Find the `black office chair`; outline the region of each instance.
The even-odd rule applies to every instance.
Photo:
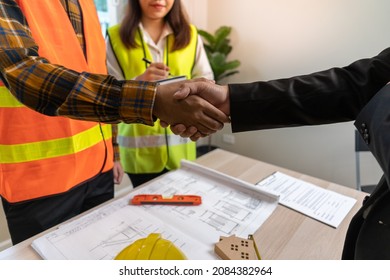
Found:
[[[364,141],[360,134],[359,134],[357,130],[355,130],[355,147],[356,167],[356,186],[357,190],[362,191],[369,193],[373,193],[372,192],[376,186],[376,184],[371,185],[363,185],[361,184],[360,163],[360,153],[365,152],[369,152],[369,149],[367,145]]]

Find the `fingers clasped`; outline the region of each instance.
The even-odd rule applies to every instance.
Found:
[[[220,94],[224,87],[217,85],[212,81],[203,78],[199,79],[187,81],[178,86],[172,94],[172,87],[170,91],[167,87],[159,89],[156,97],[158,108],[161,113],[158,117],[160,118],[162,127],[167,127],[170,123],[172,132],[177,135],[188,138],[194,141],[202,137],[205,137],[220,130],[224,127],[224,123],[229,123],[230,119],[226,113],[220,108],[226,98],[227,94],[223,95]],[[159,103],[171,103],[167,106],[159,106]],[[224,95],[224,100],[219,97]],[[168,102],[163,96],[167,96]]]

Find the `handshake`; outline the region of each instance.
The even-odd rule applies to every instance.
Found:
[[[228,86],[217,85],[213,81],[202,78],[182,82],[158,85],[153,110],[154,115],[159,118],[163,127],[169,126],[174,134],[189,138],[194,141],[198,140],[199,138],[207,136],[223,128],[224,123],[230,123],[230,107]]]

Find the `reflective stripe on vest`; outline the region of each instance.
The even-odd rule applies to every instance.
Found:
[[[154,173],[159,172],[166,168],[169,170],[179,168],[181,159],[194,160],[196,157],[196,143],[188,139],[184,139],[173,134],[169,128],[164,130],[160,125],[158,120],[153,127],[136,124],[128,124],[120,123],[118,126],[118,140],[122,165],[125,171],[129,173]],[[111,44],[126,79],[131,79],[143,73],[146,69],[145,64],[141,62],[145,52],[148,59],[152,60],[150,52],[146,44],[143,45],[140,36],[140,32],[137,32],[135,38],[138,47],[130,49],[126,48],[120,38],[119,33],[119,24],[108,29]],[[193,66],[195,62],[197,41],[198,36],[196,28],[191,25],[191,39],[189,45],[182,49],[167,53],[167,49],[164,52],[164,61],[167,61],[167,54],[169,63],[170,71],[173,75],[185,75],[191,79]],[[173,33],[168,38],[169,45],[168,49],[171,49],[174,41]],[[188,61],[188,63],[183,63],[183,61]]]
[[[24,106],[1,84],[0,92],[0,194],[9,202],[18,202],[65,192],[102,172],[110,170],[113,165],[113,155],[111,126],[92,122],[74,120],[62,117],[49,117],[36,112]],[[83,16],[87,61],[67,15],[60,1],[46,0],[37,1],[25,0],[16,1],[26,18],[34,39],[38,45],[40,56],[47,58],[51,63],[58,64],[79,72],[86,71],[97,73],[106,73],[105,55],[105,44],[93,0],[79,0]]]
[[[185,144],[189,142],[190,141],[186,138],[181,137],[173,134],[168,134],[170,135],[149,135],[141,137],[128,137],[118,136],[118,144],[122,146],[123,147],[135,147],[139,148],[156,147],[163,146],[165,145],[167,141],[172,146],[180,145],[181,144]]]
[[[100,126],[94,126],[93,127],[71,137],[44,141],[31,143],[8,145],[4,145],[0,144],[0,163],[19,163],[63,156],[77,153],[97,144],[103,140],[100,134]],[[102,132],[107,138],[111,138],[111,126],[102,126]]]

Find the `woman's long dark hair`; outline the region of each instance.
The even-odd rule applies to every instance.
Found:
[[[184,11],[182,7],[181,0],[175,0],[171,10],[165,17],[164,20],[169,24],[172,29],[175,38],[173,46],[171,51],[177,50],[183,48],[189,44],[191,36],[191,31],[189,21],[187,15]],[[142,12],[141,7],[138,0],[129,0],[128,3],[127,12],[121,24],[120,29],[120,37],[122,41],[127,48],[134,48],[138,46],[135,41],[135,37],[137,30],[138,26],[141,20]]]

